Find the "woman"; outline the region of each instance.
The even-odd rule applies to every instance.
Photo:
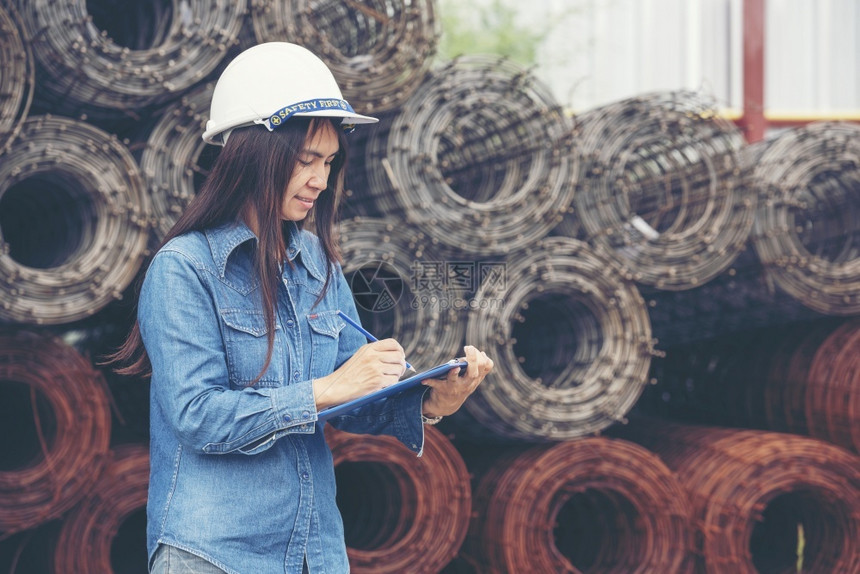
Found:
[[[162,574],[182,572],[276,573],[340,573],[349,571],[342,524],[336,505],[334,467],[316,412],[398,382],[406,367],[403,349],[393,338],[371,343],[337,316],[338,309],[358,320],[351,294],[337,260],[334,233],[335,204],[342,187],[347,144],[343,127],[377,120],[355,113],[345,100],[328,68],[311,52],[290,43],[267,43],[244,51],[225,69],[214,90],[205,141],[224,146],[201,189],[151,261],[141,288],[136,328],[114,359],[130,363],[124,373],[151,373],[151,461],[147,536],[151,572]],[[455,368],[446,376],[330,421],[349,432],[388,433],[421,456],[424,425],[456,411],[491,369],[492,361],[472,346],[464,349],[468,367],[461,377]],[[316,234],[301,229],[312,214]]]

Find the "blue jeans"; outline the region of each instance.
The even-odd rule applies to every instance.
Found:
[[[175,547],[162,544],[157,548],[154,558],[150,574],[225,574],[224,571],[206,560],[200,557]]]
[[[225,574],[225,572],[201,557],[172,546],[161,544],[156,550],[150,574]],[[303,567],[303,573],[308,573],[307,562]]]

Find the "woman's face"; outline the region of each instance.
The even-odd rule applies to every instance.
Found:
[[[307,140],[305,147],[298,156],[298,162],[295,167],[284,196],[281,209],[281,216],[283,220],[299,221],[304,219],[313,207],[318,196],[326,189],[332,162],[339,151],[339,142],[334,127],[328,122],[323,122],[314,135]]]

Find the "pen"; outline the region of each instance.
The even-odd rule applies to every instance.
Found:
[[[362,326],[340,310],[336,311],[340,317],[350,325],[356,329],[364,335],[368,339],[374,343],[379,340],[373,335],[365,329]],[[410,363],[406,362],[406,366],[410,371],[416,372]]]

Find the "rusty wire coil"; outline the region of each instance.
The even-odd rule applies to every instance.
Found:
[[[435,1],[426,0],[251,0],[251,19],[257,41],[291,41],[306,46],[326,62],[337,80],[345,98],[357,110],[372,114],[397,108],[405,102],[426,77],[436,50],[439,33],[435,12]]]
[[[8,447],[4,448],[3,467],[0,471],[0,538],[47,522],[66,512],[90,490],[100,474],[109,445],[111,419],[106,385],[98,373],[84,357],[60,339],[28,331],[0,333],[0,382],[3,389],[3,422]]]
[[[855,318],[836,329],[818,346],[809,369],[805,399],[805,418],[810,436],[823,439],[860,453],[860,320]]]
[[[523,452],[502,458],[483,475],[474,492],[475,511],[466,546],[467,559],[481,572],[495,573],[518,572],[594,572],[623,574],[657,572],[666,574],[692,572],[693,526],[691,520],[691,506],[683,489],[671,470],[654,454],[628,441],[603,438],[584,438],[551,446],[531,447]]]
[[[492,356],[496,367],[465,404],[466,410],[482,425],[505,437],[530,439],[564,440],[596,432],[623,418],[637,400],[646,382],[651,358],[654,351],[647,308],[634,283],[623,277],[623,271],[604,253],[574,239],[556,237],[543,240],[531,248],[513,254],[505,261],[504,276],[487,276],[475,299],[478,303],[469,311],[466,340]]]
[[[821,313],[837,315],[853,315],[860,312],[860,259],[857,254],[860,231],[860,205],[856,192],[860,185],[860,126],[847,123],[817,123],[784,132],[768,143],[750,177],[751,185],[761,193],[751,240],[759,257],[776,284],[803,304]]]
[[[579,152],[582,156],[583,172],[575,199],[575,214],[589,240],[607,246],[618,260],[634,270],[636,281],[659,289],[680,290],[703,284],[726,269],[744,247],[753,224],[757,197],[743,186],[741,151],[744,141],[739,129],[730,122],[717,116],[712,102],[695,93],[679,91],[645,94],[601,107],[577,116]]]
[[[122,4],[123,14],[114,13],[118,6],[83,0],[71,0],[59,3],[52,0],[11,0],[17,3],[43,78],[40,84],[41,94],[51,107],[72,114],[137,116],[142,107],[170,100],[202,80],[218,66],[231,46],[237,43],[246,7],[246,0],[166,0],[162,2]],[[99,23],[121,24],[134,21],[134,26],[111,31],[99,29]]]
[[[97,572],[105,574],[114,573],[117,559],[129,564],[145,565],[147,561],[145,541],[145,511],[149,478],[149,451],[146,445],[127,444],[114,447],[109,454],[108,462],[98,481],[84,499],[68,514],[61,527],[54,555],[54,572]],[[141,562],[132,562],[130,557]]]
[[[340,245],[344,262],[343,271],[352,291],[362,322],[369,331],[379,338],[393,337],[404,347],[408,361],[417,367],[429,368],[454,358],[461,347],[466,325],[458,310],[452,307],[444,308],[433,298],[435,292],[421,286],[423,268],[445,266],[444,256],[424,234],[393,219],[356,217],[342,222],[340,228]]]
[[[343,516],[350,564],[352,572],[380,574],[408,572],[418,574],[439,572],[457,553],[467,533],[471,508],[471,489],[467,469],[459,453],[442,433],[431,427],[424,426],[425,439],[423,453],[420,459],[391,436],[355,435],[338,431],[327,425],[326,437],[332,451],[337,478],[338,504]]]
[[[506,253],[540,239],[558,224],[573,198],[578,163],[573,148],[572,125],[548,90],[525,69],[508,60],[481,56],[464,56],[433,73],[394,116],[388,130],[376,130],[366,145],[369,184],[381,212],[400,218],[424,231],[427,235],[457,249],[465,246],[483,255]]]
[[[14,139],[27,116],[33,99],[35,80],[34,63],[29,41],[23,36],[17,12],[13,6],[0,4],[0,88],[0,153]]]
[[[140,171],[145,179],[152,205],[153,228],[158,237],[164,237],[194,197],[220,147],[207,146],[201,136],[208,118],[209,106],[214,85],[202,84],[187,92],[178,100],[166,108],[147,138],[140,160]]]
[[[860,565],[860,457],[841,448],[813,438],[758,430],[739,430],[671,424],[652,419],[635,421],[626,427],[615,427],[619,435],[642,445],[659,455],[674,472],[690,494],[698,533],[696,537],[697,571],[719,574],[735,574],[739,572],[859,572]],[[802,531],[804,542],[798,541]]]
[[[807,406],[809,394],[819,392],[809,385],[809,374],[816,352],[840,323],[829,320],[806,322],[779,329],[774,335],[776,342],[773,352],[760,358],[768,363],[768,370],[763,382],[763,390],[764,418],[767,423],[766,428],[770,430],[803,434],[809,434],[809,426],[807,420]],[[748,381],[751,388],[760,383]]]
[[[90,316],[112,301],[120,298],[142,263],[148,236],[149,203],[137,165],[127,148],[113,136],[85,122],[60,117],[38,116],[26,120],[18,138],[4,155],[0,167],[0,320],[23,323],[58,324]]]

